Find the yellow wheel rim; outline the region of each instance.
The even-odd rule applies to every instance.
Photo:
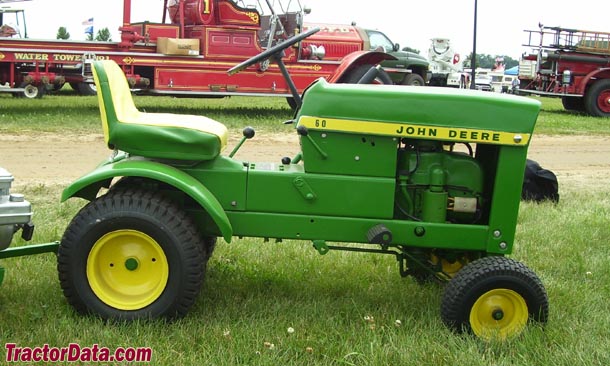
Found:
[[[523,297],[515,291],[507,289],[495,289],[487,292],[480,296],[474,304],[471,310],[469,319],[471,327],[475,335],[484,339],[506,339],[519,334],[525,328],[528,318],[528,310],[527,305]]]
[[[169,265],[163,250],[155,240],[144,233],[134,230],[118,230],[106,234],[96,241],[88,255],[86,268],[87,278],[92,290],[99,299],[109,306],[122,310],[135,310],[144,308],[157,300],[164,290],[167,284],[169,272]]]

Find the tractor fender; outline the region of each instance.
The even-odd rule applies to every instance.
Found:
[[[168,184],[185,193],[201,206],[210,216],[217,226],[226,242],[230,242],[233,234],[232,226],[223,208],[216,198],[202,183],[183,171],[171,166],[156,162],[144,160],[124,160],[102,165],[96,169],[80,178],[64,189],[61,199],[63,202],[72,197],[80,197],[92,201],[96,196],[100,188],[109,186],[114,177],[139,177],[154,180]]]
[[[385,60],[396,60],[396,57],[383,52],[371,51],[355,51],[345,56],[339,66],[331,76],[326,80],[330,83],[338,83],[342,76],[348,74],[352,70],[363,64],[375,65]]]

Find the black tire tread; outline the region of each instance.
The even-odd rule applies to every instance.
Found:
[[[610,113],[603,112],[597,104],[598,94],[604,90],[610,89],[610,79],[602,79],[597,81],[587,89],[584,100],[584,106],[587,113],[593,116],[602,117],[610,117]]]
[[[94,89],[92,89],[92,84],[89,84],[85,82],[79,82],[75,83],[71,83],[70,85],[76,90],[79,95],[84,96],[93,96],[97,95],[97,91]]]
[[[134,189],[116,189],[100,197],[84,206],[71,221],[64,234],[58,252],[58,271],[61,288],[68,302],[80,313],[93,313],[92,309],[85,303],[75,287],[72,277],[73,276],[74,252],[79,244],[79,239],[83,234],[83,229],[108,213],[129,213],[142,217],[152,216],[169,231],[176,234],[179,239],[177,243],[183,253],[180,257],[185,259],[182,264],[185,275],[181,285],[180,296],[168,311],[163,314],[153,314],[172,318],[184,316],[195,301],[200,290],[204,277],[206,261],[202,252],[203,240],[196,227],[187,215],[173,203],[159,194],[151,191]],[[133,316],[121,314],[117,309],[117,318],[130,318]],[[98,314],[105,318],[115,318],[106,314]],[[134,314],[133,318],[144,317],[140,314]]]
[[[404,85],[425,86],[425,82],[423,77],[418,74],[412,73],[406,75],[403,81],[403,85]]]
[[[577,111],[581,112],[585,111],[585,101],[583,97],[574,97],[566,96],[568,97],[563,97],[561,98],[564,109],[573,111]]]
[[[373,65],[367,64],[363,64],[358,66],[341,77],[339,83],[357,84],[359,81]],[[381,69],[376,79],[378,79],[384,84],[390,85],[393,84],[392,80],[388,74],[388,73]]]
[[[528,291],[530,295],[519,293],[526,299],[530,319],[543,323],[548,320],[548,298],[543,284],[534,272],[522,263],[506,257],[498,256],[488,256],[472,262],[464,267],[447,285],[441,301],[441,318],[448,327],[459,332],[466,330],[470,331],[469,318],[470,309],[475,299],[488,290],[483,290],[481,284],[485,283],[487,287],[492,286],[495,281],[499,283],[509,281],[514,282]]]

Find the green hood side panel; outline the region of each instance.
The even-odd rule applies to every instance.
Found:
[[[129,176],[153,179],[170,185],[187,194],[205,209],[220,230],[225,241],[231,242],[233,228],[223,208],[214,195],[203,185],[190,175],[176,168],[156,162],[144,160],[123,160],[118,162],[101,165],[97,169],[78,179],[64,190],[61,198],[62,202],[72,197],[80,197],[90,200],[94,199],[99,189],[104,186],[108,186],[112,178]]]
[[[321,79],[309,87],[304,94],[304,101],[297,117],[308,116],[316,118],[361,121],[378,121],[397,125],[395,129],[408,125],[447,128],[454,128],[513,133],[530,135],[533,131],[540,108],[540,102],[529,98],[470,90],[461,90],[449,88],[426,88],[385,85],[368,85],[330,84]],[[522,145],[528,145],[525,140]]]

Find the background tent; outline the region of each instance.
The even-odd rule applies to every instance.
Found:
[[[515,66],[511,68],[505,70],[504,74],[507,75],[518,75],[518,66]]]

